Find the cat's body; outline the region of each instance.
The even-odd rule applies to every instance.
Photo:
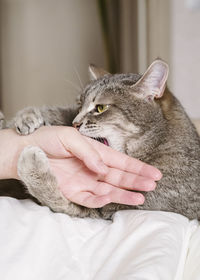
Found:
[[[159,60],[154,62],[143,76],[132,74],[121,74],[111,75],[97,72],[94,68],[89,69],[94,81],[87,86],[80,98],[80,110],[77,115],[77,109],[53,108],[34,109],[30,108],[20,111],[15,119],[15,125],[19,133],[26,134],[30,133],[35,129],[44,124],[51,125],[69,125],[73,122],[82,134],[94,138],[100,138],[105,139],[111,147],[159,168],[164,176],[159,182],[155,191],[145,193],[145,204],[136,207],[116,204],[110,204],[100,209],[90,209],[78,206],[66,200],[57,188],[56,181],[48,168],[48,163],[45,154],[37,148],[27,148],[21,155],[18,167],[19,174],[31,194],[43,204],[49,206],[52,210],[67,213],[73,216],[83,217],[87,216],[94,217],[111,218],[112,214],[118,210],[134,208],[139,209],[169,211],[185,215],[191,219],[200,219],[200,139],[194,127],[177,99],[165,87],[168,70],[166,64]]]

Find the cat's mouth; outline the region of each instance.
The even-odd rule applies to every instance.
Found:
[[[109,146],[108,140],[105,138],[104,138],[96,137],[98,138],[92,137],[91,138],[104,144],[108,146]]]

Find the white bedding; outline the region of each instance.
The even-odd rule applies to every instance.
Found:
[[[63,279],[78,280],[116,280],[120,279],[149,280],[200,280],[200,229],[197,221],[189,221],[184,217],[173,213],[140,211],[121,211],[115,214],[113,222],[100,220],[72,218],[64,214],[53,213],[46,207],[41,207],[28,200],[19,201],[11,198],[0,197],[0,280],[59,280]]]

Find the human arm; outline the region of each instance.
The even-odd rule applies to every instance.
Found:
[[[38,146],[45,152],[49,160],[51,171],[56,177],[58,182],[58,186],[62,192],[69,200],[87,207],[101,207],[110,202],[114,202],[132,205],[142,204],[144,200],[143,194],[127,191],[130,190],[149,191],[154,189],[156,185],[155,181],[161,179],[161,173],[155,168],[118,152],[94,140],[84,137],[72,127],[53,127],[41,127],[32,134],[25,136],[21,136],[10,129],[0,131],[0,167],[0,178],[18,178],[17,171],[17,163],[20,153],[27,145]]]

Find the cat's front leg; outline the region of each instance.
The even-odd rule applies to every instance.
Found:
[[[43,205],[45,205],[52,209],[55,212],[59,212],[69,214],[70,216],[83,217],[90,216],[94,218],[99,217],[98,212],[94,209],[89,209],[78,205],[71,202],[64,197],[62,193],[59,189],[57,183],[56,177],[50,171],[48,159],[45,154],[40,148],[31,146],[27,146],[22,152],[19,158],[18,163],[18,174],[20,178],[27,188],[29,193],[37,199]]]
[[[0,110],[0,129],[6,128],[5,127],[5,118],[2,112]]]
[[[26,135],[32,133],[41,126],[46,124],[44,119],[39,108],[32,107],[28,107],[18,112],[15,118],[14,117],[13,125],[16,129],[16,130],[19,134]]]
[[[13,121],[12,120],[9,126],[10,127],[15,127],[17,132],[20,134],[25,135],[29,134],[33,132],[41,126],[46,125],[55,125],[59,126],[63,125],[68,126],[72,126],[72,122],[75,117],[78,113],[78,108],[75,106],[68,107],[46,106],[41,107],[43,108],[28,107],[18,112],[16,116]]]

